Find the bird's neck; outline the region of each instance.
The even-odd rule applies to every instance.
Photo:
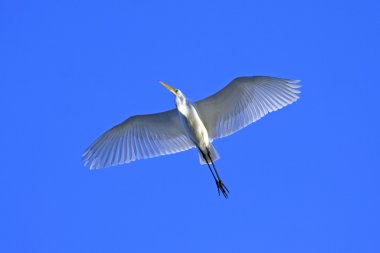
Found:
[[[179,112],[180,112],[184,115],[187,115],[188,113],[189,108],[191,105],[191,103],[183,96],[181,97],[177,97],[175,102],[176,104],[176,106]]]

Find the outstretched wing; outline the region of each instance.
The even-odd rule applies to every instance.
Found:
[[[154,157],[162,155],[170,154],[190,149],[194,146],[186,135],[180,122],[177,110],[176,109],[155,114],[133,116],[116,126],[107,131],[91,144],[84,152],[82,157],[85,162],[85,165],[89,165],[91,169],[94,168],[102,168],[131,162],[136,160]]]
[[[229,135],[256,121],[270,112],[275,111],[285,106],[294,102],[299,98],[297,93],[300,93],[298,81],[285,79],[261,76],[256,76],[252,77],[240,77],[235,79],[220,91],[202,100],[196,102],[197,109],[200,116],[208,131],[210,138],[214,139],[224,137]]]

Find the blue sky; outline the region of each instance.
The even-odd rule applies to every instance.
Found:
[[[16,1],[2,0],[0,4],[0,110],[1,114],[0,197],[0,252],[310,252],[379,252],[380,201],[379,172],[379,86],[380,4],[376,1],[112,1]],[[166,110],[173,107],[173,97],[157,81],[162,80],[180,89],[190,98],[197,100],[216,92],[236,76],[267,75],[302,80],[302,98],[294,104],[269,115],[234,135],[214,142],[221,158],[216,165],[231,193],[228,200],[218,196],[215,185],[207,168],[199,165],[197,152],[193,150],[174,155],[139,161],[130,164],[97,171],[90,171],[84,167],[80,158],[84,149],[101,133],[129,116]]]

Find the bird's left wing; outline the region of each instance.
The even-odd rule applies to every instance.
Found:
[[[84,152],[82,157],[85,162],[85,165],[89,165],[91,169],[94,168],[102,168],[131,162],[136,160],[154,157],[162,155],[171,154],[189,149],[195,147],[188,138],[181,125],[177,110],[172,110],[164,112],[153,114],[133,116],[116,126],[107,131],[91,144]]]
[[[208,131],[210,138],[215,139],[225,137],[258,120],[270,112],[275,111],[285,106],[294,102],[299,98],[297,93],[300,93],[298,81],[264,76],[255,76],[251,77],[240,77],[233,80],[228,85],[218,92],[206,98],[195,103],[199,114]]]

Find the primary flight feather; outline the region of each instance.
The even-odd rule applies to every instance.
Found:
[[[137,160],[175,153],[196,147],[198,149],[201,164],[207,164],[217,185],[218,192],[220,192],[227,198],[229,191],[220,178],[214,162],[220,157],[211,142],[215,139],[225,137],[256,121],[270,112],[277,110],[296,101],[299,97],[299,81],[286,79],[262,76],[236,78],[220,91],[202,100],[195,102],[189,101],[180,90],[171,87],[165,83],[159,82],[175,95],[176,109],[154,114],[140,115],[133,116],[107,131],[90,145],[83,154],[83,161],[92,168],[102,168],[131,162]]]

